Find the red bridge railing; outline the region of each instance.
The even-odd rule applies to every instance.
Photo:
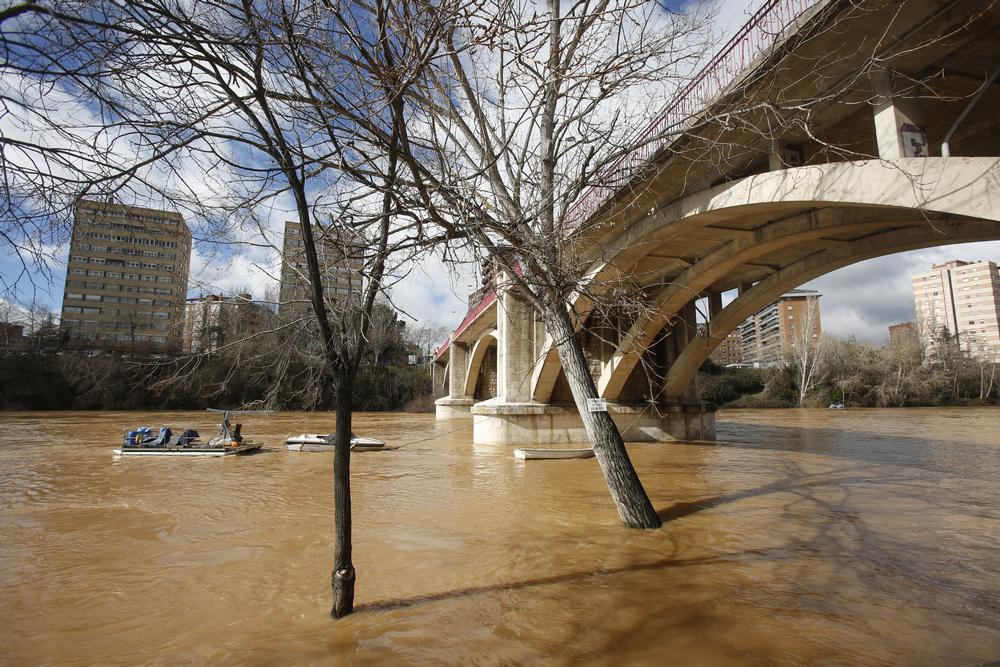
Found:
[[[492,289],[484,295],[480,301],[470,308],[467,314],[452,335],[455,336],[459,334],[473,322],[483,312],[496,301],[497,297],[496,289]],[[433,359],[438,360],[450,345],[451,339],[449,338],[433,351]]]
[[[660,141],[652,139],[669,131],[681,130],[752,63],[755,58],[775,44],[781,34],[799,16],[817,0],[768,0],[696,75],[671,103],[647,126],[633,135],[625,144],[637,147],[607,167],[598,179],[599,183],[587,189],[567,211],[566,220],[569,226],[575,226],[587,218],[601,206],[666,144],[671,143],[671,138]]]

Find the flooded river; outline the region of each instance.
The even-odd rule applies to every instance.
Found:
[[[436,422],[431,415],[359,414],[355,430],[403,448],[352,455],[358,614],[337,622],[328,617],[332,543],[331,454],[284,452],[280,441],[289,433],[333,429],[332,414],[283,414],[246,417],[244,434],[267,443],[261,454],[221,459],[111,459],[123,426],[170,424],[212,430],[208,413],[0,413],[0,663],[13,665],[290,664],[971,665],[1000,659],[1000,409],[728,411],[719,414],[719,443],[629,444],[629,451],[665,527],[653,532],[621,528],[594,460],[516,462],[509,447],[472,446],[469,421]]]

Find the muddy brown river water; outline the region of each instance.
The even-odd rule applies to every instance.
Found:
[[[332,537],[331,454],[286,452],[280,442],[289,433],[332,429],[333,414],[284,414],[246,417],[244,433],[267,443],[261,454],[221,459],[112,459],[123,426],[166,423],[211,431],[208,413],[0,413],[0,663],[14,665],[240,664],[429,665],[509,664],[596,665],[973,665],[1000,659],[1000,409],[727,411],[719,414],[719,443],[629,444],[629,451],[665,527],[643,532],[621,528],[594,460],[517,462],[508,447],[472,445],[468,422],[436,422],[432,415],[358,414],[355,431],[404,448],[352,455],[358,613],[337,622],[328,617]]]

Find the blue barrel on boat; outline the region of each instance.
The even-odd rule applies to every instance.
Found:
[[[127,447],[136,445],[136,438],[138,434],[138,431],[133,430],[128,432],[126,436],[124,445]]]

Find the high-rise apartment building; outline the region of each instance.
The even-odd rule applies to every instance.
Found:
[[[710,355],[711,360],[721,366],[739,365],[743,363],[742,344],[742,337],[739,329],[731,332]]]
[[[332,236],[328,228],[313,228],[321,278],[328,307],[350,298],[359,298],[362,282],[361,271],[364,265],[357,252],[357,246],[339,236]],[[308,272],[303,250],[303,244],[300,224],[293,222],[285,222],[279,302],[279,313],[283,318],[304,316],[312,311],[308,285]]]
[[[951,260],[940,264],[933,264],[931,272],[912,277],[917,327],[928,354],[933,356],[935,344],[943,332],[957,337],[960,346],[974,356],[982,359],[1000,362],[1000,274],[997,263],[986,261],[969,262],[958,260]]]
[[[740,335],[743,363],[758,366],[771,366],[783,363],[787,354],[793,352],[798,346],[816,344],[822,334],[819,303],[820,293],[811,290],[793,289],[742,323],[738,329]]]
[[[227,297],[220,295],[209,295],[187,300],[183,336],[183,351],[193,353],[212,353],[227,344],[238,342],[255,332],[261,331],[274,316],[273,312],[262,303],[254,302],[251,294],[240,294],[234,297]]]
[[[175,352],[180,350],[191,246],[191,234],[181,215],[171,212],[84,200],[75,204],[75,214],[60,325],[64,346],[70,349],[98,349],[131,352]]]

